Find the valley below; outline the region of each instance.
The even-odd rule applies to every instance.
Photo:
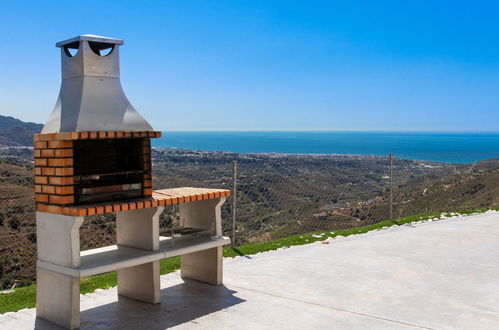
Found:
[[[237,207],[236,212],[237,244],[266,241],[290,235],[350,228],[378,222],[389,218],[389,163],[387,157],[326,155],[248,154],[153,148],[153,183],[155,189],[161,189],[185,186],[232,189],[233,180],[232,171],[233,162],[237,161]],[[394,163],[394,181],[393,214],[394,218],[437,212],[450,212],[499,205],[499,159],[493,159],[472,164],[453,164],[397,159]],[[31,148],[8,147],[0,150],[0,287],[6,288],[15,283],[25,285],[34,280],[34,268],[36,257],[36,233],[33,194],[32,152]],[[82,249],[94,248],[115,243],[115,220],[112,214],[87,217],[80,231]],[[161,215],[161,229],[166,230],[178,221],[178,209],[170,206]],[[228,236],[231,230],[232,203],[230,199],[223,207],[223,227]]]

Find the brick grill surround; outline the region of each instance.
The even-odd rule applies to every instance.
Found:
[[[161,136],[161,132],[157,131],[141,131],[137,132],[125,131],[99,131],[97,132],[69,132],[42,134],[36,134],[34,138],[35,143],[34,156],[35,191],[35,200],[37,210],[58,213],[62,212],[53,212],[64,206],[70,206],[75,205],[75,152],[75,141],[82,140],[117,139],[140,139],[142,143],[144,162],[143,168],[144,172],[142,183],[142,197],[152,197],[151,151],[150,138],[157,138]]]

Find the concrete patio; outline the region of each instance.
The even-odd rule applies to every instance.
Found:
[[[428,329],[499,329],[499,212],[488,212],[484,214],[390,228],[365,234],[331,240],[329,244],[317,243],[232,259],[226,259],[224,266],[225,285],[218,287],[192,282],[184,283],[176,272],[161,277],[161,304],[149,305],[125,298],[118,299],[115,288],[81,296],[81,329],[164,329],[169,328],[232,329],[385,329],[423,328]],[[0,315],[0,329],[60,329],[46,321],[36,320],[34,308]]]

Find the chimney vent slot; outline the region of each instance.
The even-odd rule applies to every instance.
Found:
[[[73,57],[78,53],[79,49],[80,42],[78,41],[63,45],[65,54],[69,57]]]
[[[96,42],[92,41],[88,41],[90,47],[93,52],[97,55],[102,56],[106,56],[110,54],[111,54],[114,49],[114,44],[108,43]]]

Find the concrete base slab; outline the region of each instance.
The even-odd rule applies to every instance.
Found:
[[[499,325],[499,224],[499,215],[496,211],[485,214],[406,226],[333,240],[328,244],[318,243],[233,259],[224,259],[225,286],[213,286],[193,281],[183,281],[178,272],[161,277],[161,304],[153,305],[117,296],[117,289],[99,290],[81,297],[81,329],[161,329],[172,328],[183,329],[200,328],[235,329],[400,329],[411,328],[436,329],[497,329]],[[0,315],[0,329],[60,329],[54,325],[35,317],[34,309]]]

